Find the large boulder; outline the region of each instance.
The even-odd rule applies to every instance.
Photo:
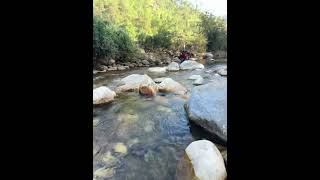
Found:
[[[168,71],[179,71],[180,68],[178,63],[176,62],[172,62],[168,65],[168,69],[167,67]]]
[[[213,143],[207,140],[200,140],[192,142],[186,149],[184,156],[182,160],[178,163],[176,175],[177,180],[227,180],[227,174],[223,158],[218,149]]]
[[[108,88],[109,87],[102,86],[93,90],[93,104],[95,105],[107,103],[113,101],[115,96],[116,96],[116,93]]]
[[[116,92],[134,91],[138,91],[141,84],[148,84],[153,82],[153,81],[148,75],[132,74],[120,80],[119,86],[117,87]]]
[[[187,60],[185,61],[183,61],[180,65],[180,69],[185,70],[201,69],[204,69],[204,65],[195,61]]]
[[[213,80],[215,81],[204,85],[198,86],[193,88],[189,100],[186,102],[185,106],[189,119],[196,124],[200,126],[217,137],[224,142],[227,142],[227,81],[223,78],[218,78]]]
[[[158,86],[159,91],[162,92],[169,93],[173,93],[181,95],[183,95],[187,93],[187,89],[179,83],[170,78],[165,78]]]
[[[159,74],[165,74],[166,72],[166,67],[153,67],[148,69],[148,73]]]

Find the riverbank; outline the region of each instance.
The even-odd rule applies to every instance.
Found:
[[[146,53],[144,50],[140,49],[140,51],[136,54],[127,62],[117,62],[112,59],[99,59],[97,64],[94,65],[93,74],[103,73],[109,71],[124,71],[130,69],[142,67],[149,67],[164,66],[168,65],[172,62],[180,63],[179,57],[179,52],[166,51],[148,52]],[[209,52],[205,53],[193,53],[193,56],[189,59],[194,61],[203,62],[211,62],[215,61],[220,62],[227,62],[227,56],[226,52],[217,51],[219,52],[213,53]]]

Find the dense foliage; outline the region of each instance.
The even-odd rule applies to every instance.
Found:
[[[207,51],[222,50],[227,50],[227,33],[225,19],[224,21],[223,17],[216,17],[210,14],[206,13],[204,15],[203,13],[201,17],[202,19],[202,24],[203,34],[204,32],[207,38]]]
[[[198,10],[185,0],[93,0],[94,14],[94,53],[95,57],[102,57],[113,58],[117,60],[125,60],[134,49],[134,44],[148,50],[152,50],[160,48],[172,49],[177,50],[186,47],[192,50],[198,51],[226,49],[226,26],[222,19],[204,13]]]
[[[128,34],[124,29],[118,28],[106,21],[104,21],[98,17],[94,17],[93,22],[93,48],[94,60],[97,58],[116,59],[120,61],[126,61],[130,55],[134,52],[134,45],[131,39]]]

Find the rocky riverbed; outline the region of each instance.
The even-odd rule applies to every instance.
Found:
[[[227,147],[226,148],[227,134],[226,100],[227,72],[226,63],[215,61],[192,61],[178,67],[171,62],[166,65],[157,66],[152,69],[149,67],[131,68],[121,71],[107,71],[94,75],[94,82],[93,137],[93,173],[96,180],[102,179],[157,180],[191,179],[195,176],[200,179],[205,179],[209,176],[216,179],[225,179],[227,175],[225,167]],[[183,163],[186,158],[199,165],[196,166]],[[213,172],[205,165],[215,165]],[[199,143],[191,143],[205,138],[210,141],[199,141]],[[191,170],[196,173],[192,176],[187,173]],[[203,156],[199,156],[194,152],[203,152]],[[208,150],[202,151],[204,147]],[[208,160],[208,163],[201,163]]]

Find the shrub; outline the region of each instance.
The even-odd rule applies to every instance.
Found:
[[[135,48],[133,43],[128,34],[124,29],[116,27],[110,23],[106,21],[104,21],[98,17],[94,17],[93,22],[93,47],[94,61],[95,61],[100,58],[104,58],[109,59],[113,58],[117,61],[124,61],[128,60],[129,56],[135,51]]]

